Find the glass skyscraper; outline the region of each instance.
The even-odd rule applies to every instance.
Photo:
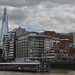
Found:
[[[8,9],[4,8],[3,21],[2,22],[1,35],[1,45],[3,45],[3,39],[4,35],[7,35],[8,33],[8,21],[7,10]]]

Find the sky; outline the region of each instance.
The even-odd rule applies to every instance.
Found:
[[[75,32],[75,0],[0,0],[0,29],[1,31],[2,20],[4,8],[5,6],[7,9],[8,20],[8,24],[9,30],[11,30],[15,28],[18,28],[20,26],[26,29],[26,30],[33,31],[37,31],[39,32],[47,30],[54,31],[61,33],[64,33]]]

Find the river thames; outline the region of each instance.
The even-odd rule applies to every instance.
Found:
[[[55,69],[52,69],[50,73],[44,72],[45,73],[37,72],[19,72],[7,71],[0,71],[0,75],[75,75],[75,71],[71,70],[66,70],[62,69],[64,70],[57,69],[59,70]]]

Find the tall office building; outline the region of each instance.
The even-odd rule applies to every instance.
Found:
[[[10,35],[4,35],[3,42],[3,48],[2,57],[3,61],[7,62],[8,61],[13,61],[15,58],[15,40],[17,40],[16,35],[16,33],[12,31],[8,34]]]
[[[7,10],[8,9],[4,8],[3,21],[2,22],[1,35],[1,45],[3,45],[3,39],[4,35],[7,35],[8,31],[8,19],[7,14]]]
[[[19,36],[24,35],[26,33],[25,29],[24,29],[20,27],[18,28],[17,28],[12,31],[10,31],[8,35],[4,35],[3,40],[3,46],[2,57],[3,61],[7,62],[10,61],[10,62],[15,60],[16,55],[15,57],[16,51],[16,40],[17,40]]]

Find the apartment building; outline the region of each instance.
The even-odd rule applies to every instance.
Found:
[[[28,58],[28,47],[29,49],[28,44],[28,38],[23,37],[22,40],[20,37],[16,42],[16,58],[22,58],[23,57]]]
[[[44,31],[45,35],[54,37],[55,38],[59,38],[60,40],[60,47],[59,45],[60,49],[65,49],[68,53],[68,57],[69,55],[69,51],[71,47],[75,47],[74,42],[75,44],[75,37],[74,39],[75,35],[74,33],[57,33],[54,31],[45,31],[45,33]],[[55,47],[57,47],[56,45]]]
[[[45,51],[51,49],[50,44],[50,40],[53,38],[51,36],[41,35],[40,35],[36,33],[31,32],[31,33],[28,34],[20,37],[19,38],[16,42],[16,58],[23,58],[36,59],[40,59],[45,58]]]
[[[60,48],[60,39],[58,38],[54,38],[50,40],[51,44],[50,42],[51,46],[51,49],[55,48],[53,49],[57,48]]]
[[[48,51],[47,51],[46,55],[46,59],[52,61],[56,60],[57,61],[67,58],[68,58],[68,54],[66,50],[64,49],[56,48],[58,49],[51,49]]]

